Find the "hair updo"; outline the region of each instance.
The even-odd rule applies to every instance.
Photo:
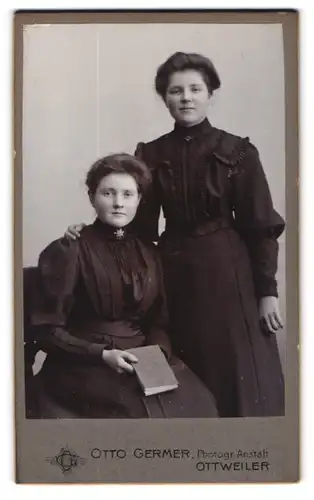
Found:
[[[144,162],[133,156],[126,153],[120,153],[118,154],[114,154],[98,159],[90,168],[87,174],[85,183],[88,189],[89,194],[93,196],[95,193],[102,179],[110,174],[119,173],[127,174],[133,177],[138,187],[138,190],[141,195],[145,195],[149,186],[150,186],[152,180],[150,172],[148,168]]]
[[[204,80],[208,89],[209,94],[211,95],[213,91],[219,88],[221,84],[219,76],[211,60],[203,55],[196,53],[191,53],[177,52],[172,55],[158,68],[155,79],[155,90],[164,100],[168,86],[170,77],[174,72],[188,70],[195,70],[202,74]]]

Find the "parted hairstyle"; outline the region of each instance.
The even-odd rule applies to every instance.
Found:
[[[210,95],[215,90],[219,88],[221,84],[220,78],[211,60],[203,55],[196,53],[191,53],[177,52],[172,55],[158,68],[155,79],[155,91],[164,99],[165,99],[170,77],[174,72],[187,70],[190,69],[197,71],[202,74]]]
[[[144,162],[133,156],[126,153],[117,153],[119,154],[114,154],[98,159],[90,168],[87,174],[85,183],[88,189],[88,193],[93,196],[95,193],[99,184],[103,178],[113,173],[122,173],[132,175],[137,184],[140,195],[145,195],[152,181],[151,174],[147,166]]]

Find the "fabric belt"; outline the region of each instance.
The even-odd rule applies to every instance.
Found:
[[[120,320],[118,321],[107,321],[100,318],[85,319],[83,320],[75,322],[75,325],[71,325],[71,329],[78,331],[86,332],[87,331],[95,336],[103,337],[104,335],[108,335],[114,337],[134,337],[142,333],[139,324],[127,321]]]
[[[196,237],[206,235],[221,229],[232,227],[234,225],[233,221],[226,218],[217,218],[208,220],[201,224],[197,226],[191,227],[181,227],[175,224],[169,223],[167,222],[165,230],[161,237],[165,237],[173,235],[184,237]]]
[[[145,335],[141,330],[139,325],[135,323],[124,321],[107,321],[97,318],[85,319],[82,322],[76,321],[75,325],[69,326],[69,331],[73,330],[73,334],[79,338],[87,339],[92,343],[106,344],[110,348],[126,349],[140,346],[145,343]]]

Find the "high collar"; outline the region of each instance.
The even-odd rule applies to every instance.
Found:
[[[174,129],[174,133],[179,136],[187,140],[193,139],[195,137],[211,131],[212,127],[210,123],[206,117],[202,122],[196,125],[190,126],[192,127],[187,127],[177,123],[175,123]]]
[[[102,235],[103,235],[108,239],[114,241],[122,241],[127,240],[134,237],[134,232],[132,228],[132,223],[122,228],[117,228],[107,224],[103,222],[97,217],[93,224],[95,228],[100,231]]]

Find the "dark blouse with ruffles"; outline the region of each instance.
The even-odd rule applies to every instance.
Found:
[[[139,211],[136,222],[146,236],[153,241],[158,241],[158,222],[161,206],[166,220],[166,234],[187,234],[210,221],[221,220],[228,221],[237,231],[246,243],[250,256],[257,297],[277,295],[277,287],[275,276],[277,269],[278,244],[277,239],[284,230],[285,223],[281,216],[275,211],[264,171],[262,167],[257,149],[250,142],[248,138],[242,138],[213,127],[206,118],[201,124],[188,128],[176,124],[173,131],[149,143],[139,143],[135,154],[145,161],[151,170],[154,180],[152,189]]]
[[[79,239],[75,241],[69,241],[64,238],[54,241],[41,253],[38,266],[40,289],[32,314],[32,324],[38,341],[44,350],[56,357],[72,356],[80,362],[85,359],[86,363],[102,362],[101,353],[104,348],[119,348],[123,349],[134,346],[157,343],[162,347],[166,354],[170,356],[170,344],[166,333],[167,317],[161,272],[155,246],[151,244],[145,244],[137,238],[131,228],[122,231],[122,239],[116,236],[119,232],[96,219],[95,223],[84,228]]]

